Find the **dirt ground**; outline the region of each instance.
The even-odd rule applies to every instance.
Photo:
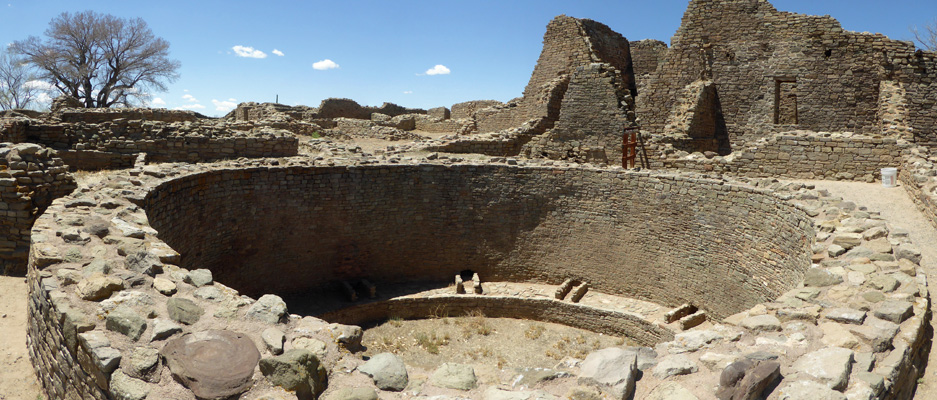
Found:
[[[25,400],[42,399],[40,388],[28,355],[26,345],[26,318],[27,286],[25,282],[25,278],[0,276],[0,400]]]
[[[566,357],[582,359],[595,350],[610,347],[631,345],[624,339],[557,324],[506,318],[486,318],[481,315],[414,320],[391,320],[365,331],[362,342],[367,348],[364,357],[386,352],[396,353],[408,365],[430,369],[447,362],[471,364],[485,367],[510,368],[553,368]]]

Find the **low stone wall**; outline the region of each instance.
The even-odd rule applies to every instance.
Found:
[[[482,311],[486,317],[531,320],[562,324],[614,336],[627,337],[642,346],[653,346],[658,343],[673,340],[674,332],[650,321],[637,314],[604,309],[549,299],[540,299],[504,296],[464,295],[441,296],[438,295],[426,298],[405,297],[351,306],[338,311],[323,314],[318,316],[328,321],[354,325],[365,325],[369,323],[384,321],[392,317],[406,319],[423,319],[442,308],[453,315],[467,315],[471,312]]]
[[[70,108],[57,111],[54,115],[63,122],[68,123],[76,123],[80,122],[85,123],[94,124],[113,121],[119,119],[164,122],[195,122],[201,119],[206,119],[208,118],[192,111],[144,108],[97,108],[91,109],[77,108]]]
[[[35,220],[54,200],[67,194],[75,188],[75,183],[62,160],[56,157],[55,152],[34,144],[22,144],[0,143],[0,275],[25,276],[30,242],[30,230]]]
[[[139,120],[114,122],[99,124],[55,124],[32,119],[25,128],[24,141],[41,144],[62,151],[68,165],[74,169],[106,169],[129,168],[136,154],[147,153],[149,159],[155,162],[197,162],[242,157],[284,157],[298,154],[298,138],[287,131],[263,127],[249,131],[236,130],[224,124],[212,124],[168,123]]]
[[[451,108],[451,119],[470,119],[474,118],[477,111],[484,108],[503,105],[502,102],[495,100],[476,100],[453,104]]]
[[[415,129],[420,131],[431,132],[454,133],[460,130],[468,121],[464,121],[449,119],[445,119],[432,116],[418,116],[415,120]]]
[[[646,152],[651,169],[674,169],[733,174],[750,177],[773,177],[803,179],[851,180],[872,181],[880,177],[880,168],[900,166],[907,152],[913,145],[901,139],[881,138],[843,133],[788,132],[774,135],[759,141],[749,147],[734,150],[732,154],[724,157],[713,154],[708,158],[699,153],[674,157],[678,154],[672,146],[662,141],[647,140]]]

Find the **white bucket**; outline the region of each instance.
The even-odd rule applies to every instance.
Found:
[[[890,188],[896,187],[897,179],[897,168],[882,168],[881,171],[882,179],[882,183],[883,187]]]

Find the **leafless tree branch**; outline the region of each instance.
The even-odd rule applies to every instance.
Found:
[[[13,43],[12,50],[40,70],[40,77],[53,85],[63,94],[75,97],[86,107],[101,107],[126,106],[145,100],[149,91],[165,91],[167,84],[178,78],[179,61],[169,59],[169,43],[163,39],[155,36],[142,18],[124,19],[91,11],[73,14],[64,12],[51,21],[44,40],[34,36]]]
[[[919,29],[917,26],[913,26],[909,29],[913,35],[916,42],[920,45],[922,49],[930,51],[937,51],[937,18],[936,18]]]
[[[16,58],[5,52],[0,52],[0,109],[5,110],[27,108],[33,103],[38,92],[38,88],[27,83],[35,78],[32,72],[23,60]]]

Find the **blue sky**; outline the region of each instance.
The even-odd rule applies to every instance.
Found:
[[[394,1],[200,1],[0,0],[0,44],[43,33],[50,20],[62,12],[91,10],[123,17],[142,17],[155,33],[171,43],[171,56],[181,61],[180,78],[164,93],[155,93],[153,106],[170,108],[185,107],[212,116],[222,115],[242,101],[273,102],[277,96],[283,104],[317,106],[324,97],[349,97],[364,105],[378,105],[386,101],[410,107],[450,106],[457,102],[480,99],[508,100],[520,95],[537,61],[546,24],[559,13],[602,22],[631,40],[650,38],[668,41],[678,28],[687,0],[629,1],[556,0]],[[905,0],[776,0],[772,2],[779,10],[835,17],[849,30],[879,32],[896,39],[910,40],[909,27],[937,19],[937,1]],[[449,73],[427,74],[438,65],[436,71]]]

